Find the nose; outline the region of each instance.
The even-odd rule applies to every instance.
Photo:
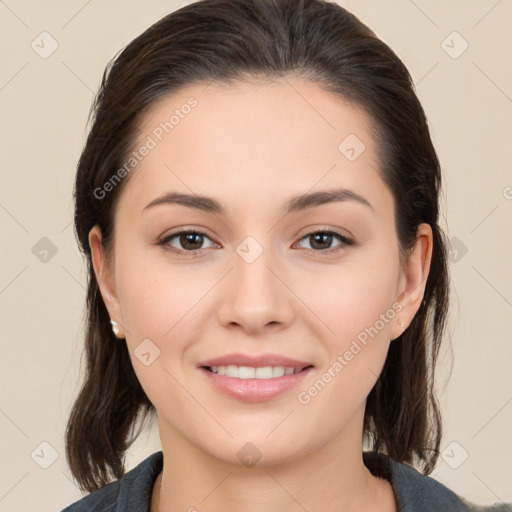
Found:
[[[225,327],[232,329],[237,328],[252,336],[280,330],[289,326],[293,321],[295,314],[293,288],[290,277],[284,268],[276,262],[275,258],[271,259],[269,250],[263,250],[259,257],[250,262],[237,253],[233,256],[233,268],[226,278],[221,292],[218,313],[219,322]]]

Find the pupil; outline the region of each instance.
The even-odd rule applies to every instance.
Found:
[[[195,233],[188,233],[181,235],[180,240],[181,245],[186,249],[196,249],[201,246],[202,239],[202,235]]]
[[[331,234],[323,233],[319,233],[314,235],[313,236],[312,234],[314,243],[310,243],[311,247],[313,248],[322,249],[329,248],[331,242],[332,236]],[[320,247],[315,247],[316,243],[318,242],[320,243]],[[322,246],[322,242],[327,245]]]

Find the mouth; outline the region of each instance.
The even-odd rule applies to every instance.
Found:
[[[293,389],[310,373],[314,370],[314,365],[310,363],[276,355],[254,355],[232,354],[202,362],[197,367],[212,387],[223,394],[241,401],[250,402],[260,402],[272,399]]]

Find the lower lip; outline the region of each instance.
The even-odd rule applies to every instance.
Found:
[[[313,367],[309,367],[298,373],[267,379],[240,379],[214,373],[204,368],[199,368],[213,386],[220,391],[227,395],[246,402],[260,402],[272,399],[293,388],[299,384],[313,369]]]

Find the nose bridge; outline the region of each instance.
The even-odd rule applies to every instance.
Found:
[[[246,329],[254,332],[271,323],[288,324],[293,316],[293,310],[291,302],[292,297],[278,275],[280,266],[270,244],[270,237],[256,239],[254,236],[247,236],[238,244],[233,255],[233,269],[230,273],[230,283],[222,297],[222,303],[219,309],[220,321],[226,325],[235,323],[240,325]]]

